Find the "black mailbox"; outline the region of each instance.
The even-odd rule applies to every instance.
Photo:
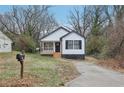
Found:
[[[18,61],[19,61],[21,65],[21,69],[20,72],[21,80],[23,77],[23,64],[25,57],[24,51],[21,51],[21,53],[16,55],[17,62]]]

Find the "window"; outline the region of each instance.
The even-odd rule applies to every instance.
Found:
[[[82,41],[80,40],[66,40],[66,49],[81,49],[82,47]]]
[[[3,46],[3,48],[5,48],[9,45],[5,43],[4,43]]]
[[[73,49],[73,40],[66,40],[66,49]]]
[[[44,42],[44,50],[53,50],[53,43],[51,42]]]
[[[81,49],[81,40],[74,40],[74,49]]]

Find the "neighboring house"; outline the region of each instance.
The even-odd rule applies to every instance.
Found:
[[[12,42],[10,38],[9,38],[4,34],[0,31],[0,53],[3,52],[11,52],[12,50],[12,44],[11,46]]]
[[[84,60],[85,54],[85,38],[78,33],[74,31],[70,31],[63,27],[60,27],[55,30],[49,33],[43,37],[41,38],[40,43],[40,53],[44,55],[45,54],[49,54],[54,56],[54,55],[58,54],[62,57],[67,58],[83,58]]]

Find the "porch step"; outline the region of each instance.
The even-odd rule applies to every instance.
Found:
[[[54,52],[53,55],[54,58],[60,58],[61,57],[61,53],[59,52]]]

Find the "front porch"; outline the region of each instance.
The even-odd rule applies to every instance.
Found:
[[[51,55],[56,58],[57,57],[61,57],[61,47],[60,42],[56,41],[52,42],[52,41],[47,42],[49,41],[41,41],[40,44],[40,54],[43,55]]]

